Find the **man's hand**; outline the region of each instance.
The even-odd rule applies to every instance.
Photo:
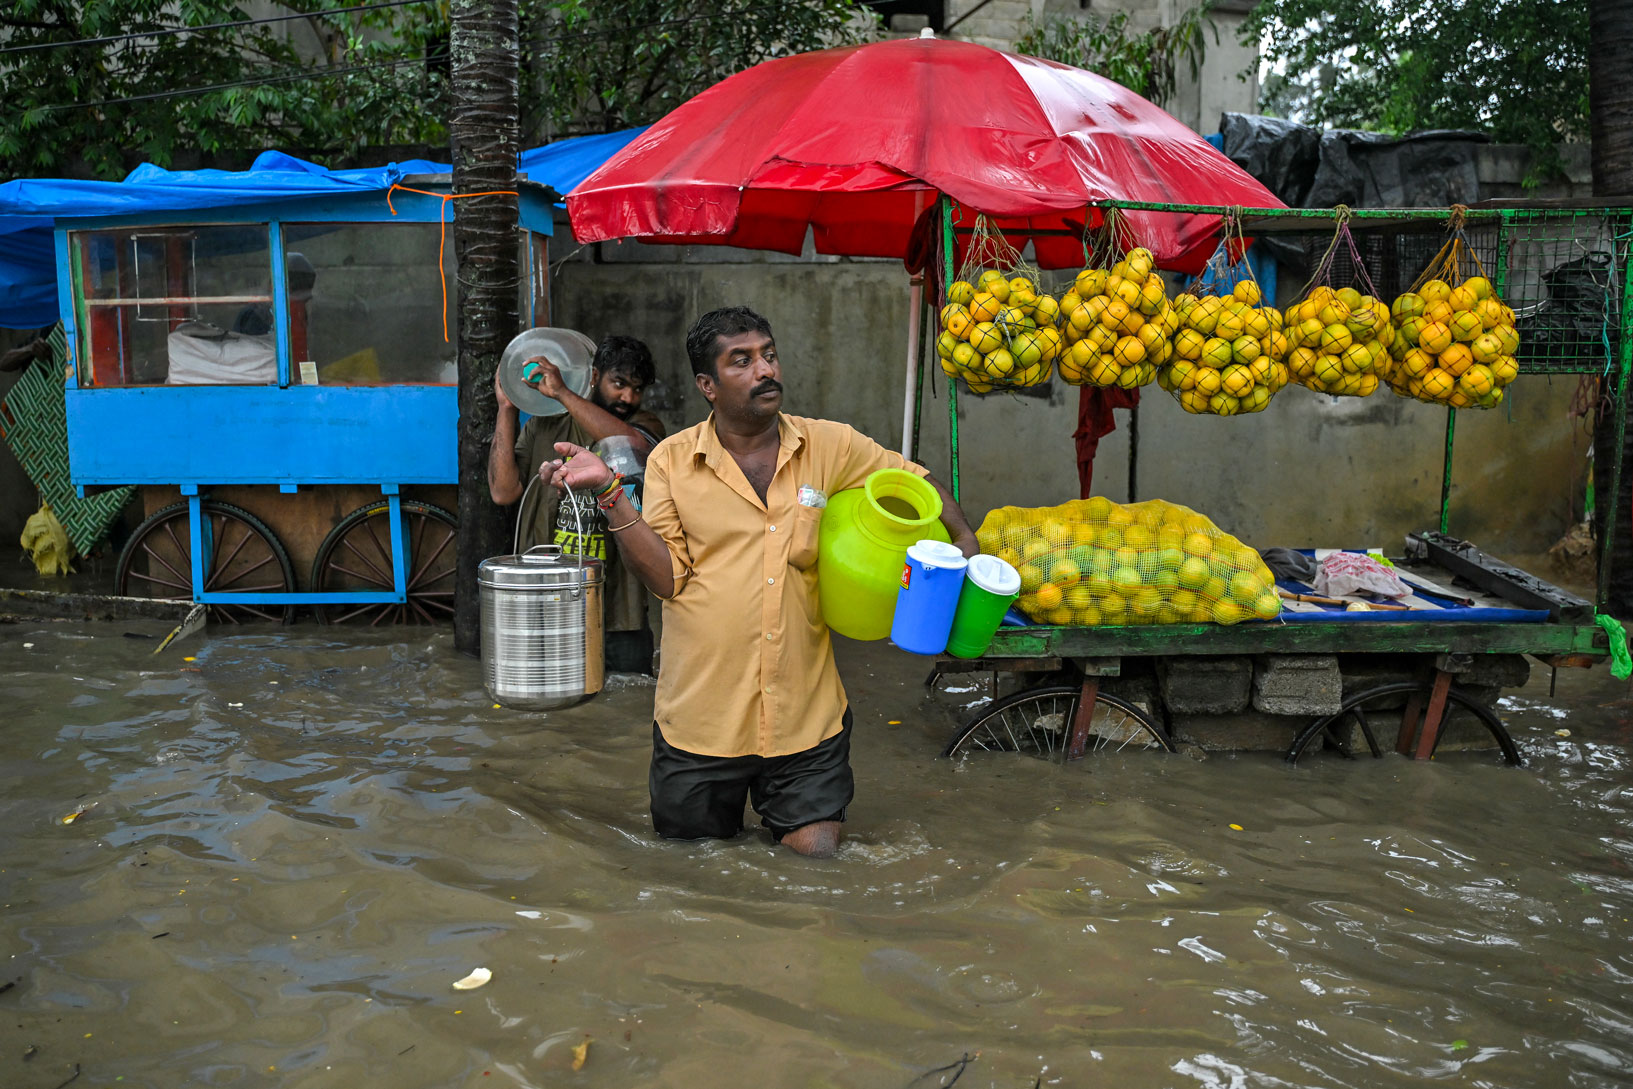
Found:
[[[963,534],[950,542],[959,549],[966,559],[971,558],[980,553],[980,546],[976,537],[972,534]]]
[[[513,409],[514,406],[507,396],[500,382],[498,370],[495,371],[494,386],[498,408],[502,412],[508,409]]]
[[[576,491],[593,493],[602,491],[612,480],[613,474],[599,458],[584,447],[568,442],[559,442],[555,444],[556,453],[564,455],[566,460],[558,459],[546,462],[540,467],[539,477],[546,483],[559,488],[565,485]]]
[[[546,395],[559,400],[562,393],[567,391],[567,387],[557,366],[546,357],[532,357],[524,363],[523,374],[528,373],[528,369],[537,366],[538,372],[530,383]]]

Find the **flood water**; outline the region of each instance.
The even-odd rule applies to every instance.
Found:
[[[840,659],[856,712],[857,798],[839,857],[813,862],[773,847],[763,831],[724,844],[659,842],[646,821],[651,685],[622,677],[594,703],[545,715],[496,710],[481,691],[478,663],[453,653],[447,634],[338,632],[316,626],[210,629],[153,658],[159,625],[22,622],[0,632],[0,1087],[110,1086],[472,1087],[553,1086],[976,1086],[1626,1086],[1633,1063],[1633,698],[1603,670],[1562,674],[1552,699],[1543,668],[1503,708],[1528,768],[1360,760],[1288,768],[1274,757],[1140,754],[1064,769],[1021,757],[935,759],[970,690],[924,698],[924,662],[879,645],[845,645]],[[494,978],[476,991],[450,986],[480,965]]]

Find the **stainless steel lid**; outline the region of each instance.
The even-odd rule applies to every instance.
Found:
[[[501,588],[557,588],[597,585],[603,582],[603,562],[598,559],[563,553],[559,545],[538,545],[519,555],[497,556],[483,561],[479,566],[479,585]]]

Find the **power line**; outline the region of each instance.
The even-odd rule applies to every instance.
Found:
[[[44,42],[0,48],[0,55],[91,45],[99,45],[209,31],[308,19],[434,2],[434,0],[382,0],[379,2],[319,11],[191,26],[158,29],[117,35],[56,42]]]
[[[340,68],[320,68],[270,77],[229,82],[201,87],[172,90],[83,103],[68,103],[40,108],[45,112],[97,107],[212,93],[223,90],[296,81],[303,79],[328,77],[381,68],[393,68],[410,64],[424,64],[446,59],[446,53],[426,57],[406,58]]]

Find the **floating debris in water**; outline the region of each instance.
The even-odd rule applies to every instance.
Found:
[[[1569,738],[1571,735],[1571,730],[1564,728],[1554,730],[1554,736],[1561,738]]]
[[[1229,828],[1236,831],[1242,831],[1245,829],[1240,824],[1230,823]]]
[[[586,1062],[589,1048],[592,1038],[587,1035],[582,1043],[572,1048],[572,1070],[577,1071],[582,1070]]]
[[[469,975],[453,983],[452,987],[457,990],[463,991],[476,989],[488,983],[492,977],[492,972],[483,966],[473,970]]]

